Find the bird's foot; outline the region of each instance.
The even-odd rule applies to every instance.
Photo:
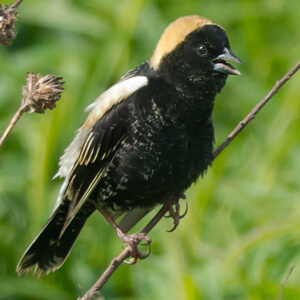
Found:
[[[151,238],[150,238],[143,233],[137,233],[130,235],[128,235],[121,230],[107,211],[104,207],[100,206],[96,208],[100,211],[100,212],[105,218],[108,223],[113,227],[116,233],[116,234],[123,242],[129,250],[132,257],[133,258],[129,260],[128,264],[134,264],[136,263],[138,259],[143,259],[147,258],[150,254],[150,245],[152,241]],[[148,247],[148,251],[146,253],[139,250],[138,246],[141,241],[144,241],[143,246],[147,246]]]
[[[180,218],[181,219],[186,216],[186,215],[188,211],[188,204],[186,201],[186,208],[184,213],[182,214],[180,214],[180,208],[179,199],[176,198],[174,201],[174,199],[170,199],[169,204],[169,211],[168,209],[169,214],[164,217],[168,218],[172,218],[174,222],[173,223],[174,225],[172,229],[170,230],[168,230],[168,232],[172,232],[176,229],[180,222]],[[180,197],[183,199],[185,199],[186,198],[184,194]]]
[[[136,263],[138,259],[143,259],[147,258],[150,254],[150,245],[152,241],[151,238],[150,238],[143,233],[137,233],[129,235],[126,234],[118,228],[116,231],[117,236],[120,238],[129,250],[132,257],[127,263],[130,264],[134,264]],[[139,251],[138,244],[142,241],[144,241],[143,246],[148,246],[148,250],[146,253],[140,250]]]

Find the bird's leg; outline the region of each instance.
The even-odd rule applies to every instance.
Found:
[[[97,206],[97,210],[102,214],[108,223],[112,226],[116,233],[116,234],[128,248],[133,259],[129,261],[129,264],[133,264],[137,262],[137,259],[143,259],[147,258],[150,254],[150,243],[152,242],[151,238],[150,238],[143,233],[137,233],[129,235],[128,235],[120,229],[116,223],[105,208],[100,206]],[[138,245],[141,241],[145,241],[144,245],[149,247],[147,253],[143,252],[138,249]]]
[[[186,216],[186,215],[188,211],[188,205],[186,201],[186,208],[185,212],[181,215],[180,214],[180,207],[179,200],[180,198],[185,199],[186,199],[185,195],[183,194],[179,197],[181,198],[174,197],[174,196],[169,199],[169,211],[168,209],[169,215],[165,216],[168,218],[172,218],[174,222],[173,224],[174,224],[173,228],[170,230],[168,230],[168,232],[172,232],[176,229],[179,224],[180,220],[181,219]]]

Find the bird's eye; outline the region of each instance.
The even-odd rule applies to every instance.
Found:
[[[201,45],[200,46],[198,49],[200,55],[202,56],[206,56],[208,52],[207,48],[205,47],[207,46]]]

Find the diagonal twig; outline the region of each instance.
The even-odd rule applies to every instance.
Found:
[[[278,81],[270,91],[254,108],[237,126],[228,136],[225,140],[214,152],[214,159],[225,149],[240,132],[244,129],[247,124],[254,119],[256,115],[263,107],[278,91],[300,68],[300,60],[292,69]],[[114,258],[98,280],[84,296],[77,300],[88,300],[98,293],[103,286],[120,265],[124,261],[130,256],[129,248],[125,248],[121,254],[115,258]],[[162,219],[167,212],[169,207],[168,205],[163,205],[159,211],[143,230],[141,233],[148,234],[153,227]]]
[[[92,298],[95,294],[99,293],[100,290],[110,277],[123,261],[130,257],[130,252],[128,248],[126,247],[119,256],[118,256],[112,260],[110,264],[101,276],[91,288],[83,297],[77,299],[80,300],[87,300]],[[146,226],[142,231],[143,234],[147,235],[152,229],[163,217],[167,212],[169,208],[169,204],[164,204],[158,212]]]
[[[289,72],[278,81],[276,83],[272,89],[270,91],[253,109],[238,125],[229,135],[223,143],[215,150],[214,154],[214,158],[216,158],[231,142],[245,127],[248,123],[254,119],[257,114],[263,107],[278,91],[283,85],[285,83],[299,70],[300,66],[300,60]]]

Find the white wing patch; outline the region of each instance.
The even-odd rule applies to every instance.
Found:
[[[85,109],[85,111],[91,111],[91,112],[86,121],[81,128],[87,129],[94,124],[98,120],[114,105],[118,103],[127,98],[135,92],[148,84],[148,78],[144,76],[135,76],[128,79],[120,81],[98,97],[94,102]]]
[[[54,178],[59,177],[66,177],[60,189],[53,211],[62,203],[62,199],[69,182],[69,176],[78,158],[93,125],[114,105],[127,98],[135,92],[148,84],[148,78],[144,76],[135,76],[125,80],[121,80],[102,94],[91,104],[84,111],[91,111],[85,123],[79,128],[75,137],[71,143],[65,150],[63,155],[61,156],[59,164],[59,169]]]

